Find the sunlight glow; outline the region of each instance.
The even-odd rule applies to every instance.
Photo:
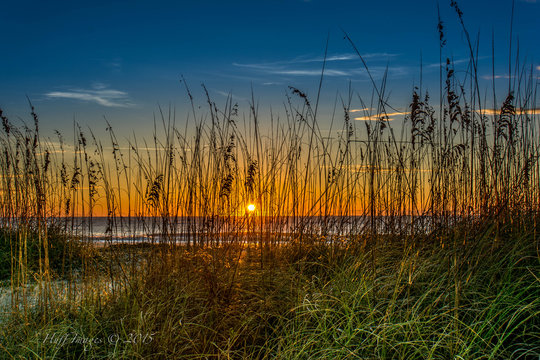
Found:
[[[247,206],[247,210],[250,212],[256,211],[255,210],[255,206],[254,204],[250,204]]]

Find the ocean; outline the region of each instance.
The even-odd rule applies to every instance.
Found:
[[[220,242],[246,240],[264,235],[276,238],[280,241],[290,240],[302,235],[323,240],[331,240],[369,234],[401,233],[406,234],[422,231],[432,227],[430,218],[405,216],[394,217],[382,216],[373,218],[365,216],[288,216],[272,217],[256,216],[233,217],[211,216],[187,217],[88,217],[49,218],[49,225],[83,240],[99,243],[181,243],[194,242],[211,239]]]

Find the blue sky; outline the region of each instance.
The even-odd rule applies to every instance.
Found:
[[[437,2],[425,0],[410,2],[393,0],[369,1],[316,0],[228,1],[30,1],[18,1],[4,2],[0,14],[0,41],[3,45],[0,60],[0,107],[12,118],[29,119],[26,95],[34,102],[44,128],[69,131],[74,119],[92,127],[104,127],[104,115],[119,129],[146,130],[158,105],[175,105],[179,118],[186,111],[187,97],[179,79],[183,74],[200,104],[205,102],[200,84],[205,84],[216,102],[224,101],[228,93],[246,110],[252,86],[262,109],[280,109],[288,86],[294,86],[314,97],[317,90],[327,36],[329,40],[328,59],[322,95],[322,114],[330,113],[337,91],[347,92],[349,83],[362,96],[369,96],[371,87],[361,63],[348,42],[343,39],[342,29],[348,32],[378,81],[387,67],[389,72],[387,93],[396,108],[406,108],[412,86],[419,84],[422,58],[424,86],[438,93],[438,63]],[[491,76],[491,32],[495,37],[496,74],[502,82],[507,74],[508,46],[512,0],[478,1],[460,1],[466,25],[473,38],[480,34],[481,76]],[[540,1],[516,0],[515,7],[513,40],[520,43],[520,55],[538,71],[540,66],[539,27]],[[449,1],[439,1],[448,40],[444,55],[454,59],[457,67],[468,55],[465,39]]]

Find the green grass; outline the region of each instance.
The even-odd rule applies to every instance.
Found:
[[[275,350],[279,358],[295,359],[314,358],[398,358],[402,359],[487,358],[516,358],[529,352],[538,356],[540,345],[538,314],[540,310],[540,284],[535,276],[539,269],[538,256],[534,247],[519,248],[529,240],[517,239],[513,245],[490,251],[488,240],[473,245],[478,253],[478,265],[470,255],[459,251],[459,271],[452,263],[453,251],[425,248],[408,255],[398,254],[391,256],[391,248],[380,250],[386,253],[377,268],[377,276],[372,276],[368,260],[353,260],[349,265],[338,267],[328,282],[311,284],[310,291],[305,297],[294,318],[286,321],[281,337],[276,341]]]
[[[19,231],[12,229],[0,229],[0,281],[10,279],[12,275],[12,269],[16,274],[20,269],[24,269],[28,276],[39,272],[40,255],[44,253],[43,243],[39,240],[37,230],[30,229],[26,231]],[[47,245],[48,250],[50,271],[52,271],[55,277],[64,278],[70,273],[75,270],[81,270],[84,255],[83,244],[72,236],[67,234],[56,227],[52,226],[48,228],[48,240]]]
[[[94,292],[82,306],[59,305],[45,324],[37,312],[24,319],[14,316],[1,331],[3,357],[75,359],[126,358],[193,358],[341,359],[354,358],[413,359],[494,359],[533,358],[540,354],[540,259],[537,248],[539,239],[510,229],[500,245],[494,244],[493,236],[486,235],[468,246],[442,247],[436,243],[409,249],[394,240],[369,249],[330,249],[322,244],[304,249],[304,257],[299,259],[292,246],[276,248],[263,270],[259,265],[258,252],[243,251],[242,261],[236,270],[232,267],[240,249],[222,248],[191,253],[182,248],[167,252],[165,264],[154,260],[138,268],[124,288],[98,295]],[[44,342],[46,335],[54,333],[58,337],[67,334],[104,341],[91,347],[70,343],[61,345]],[[126,340],[135,335],[139,343],[114,342],[117,338]],[[371,250],[377,252],[376,264],[372,264]],[[155,258],[155,254],[148,254],[148,259]],[[139,342],[146,335],[146,343]]]

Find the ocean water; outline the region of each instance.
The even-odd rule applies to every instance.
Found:
[[[389,233],[408,233],[427,230],[430,226],[431,220],[426,217],[415,217],[414,219],[409,216],[371,218],[367,216],[353,216],[267,217],[259,216],[229,217],[207,216],[205,217],[181,217],[177,218],[169,217],[165,218],[157,217],[117,217],[113,218],[101,217],[82,217],[49,219],[49,222],[69,233],[84,240],[102,243],[106,242],[123,243],[157,243],[166,242],[180,243],[202,241],[203,239],[223,242],[228,241],[247,240],[265,235],[283,240],[293,239],[301,234],[332,240],[376,232],[380,234]]]

